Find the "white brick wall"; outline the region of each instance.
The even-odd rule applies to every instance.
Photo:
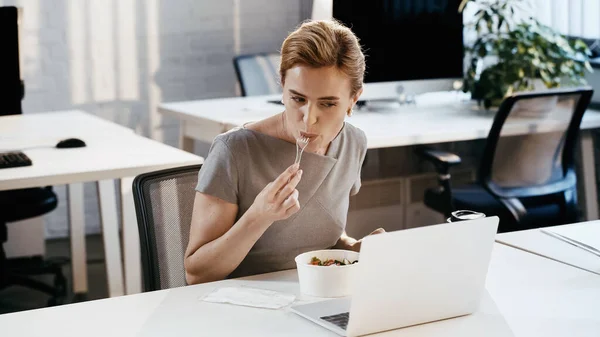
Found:
[[[156,103],[163,102],[230,96],[236,95],[235,73],[232,62],[237,47],[241,53],[277,51],[285,35],[307,16],[305,0],[35,0],[0,0],[0,6],[18,6],[23,8],[21,45],[22,71],[26,87],[26,94],[23,106],[25,113],[77,108],[127,126],[146,136],[154,135],[171,145],[177,145],[178,126],[175,120],[161,120],[155,113]],[[47,236],[63,236],[67,234],[65,188],[57,185],[56,190],[60,197],[59,208],[45,217]],[[96,192],[94,184],[85,184],[87,232],[99,232],[99,220]],[[199,155],[206,151],[206,146],[201,146]]]

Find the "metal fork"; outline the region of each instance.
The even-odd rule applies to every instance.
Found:
[[[299,164],[301,159],[302,154],[304,150],[308,144],[310,140],[306,137],[299,137],[297,138],[296,139],[296,148],[297,150],[296,155],[295,164]]]

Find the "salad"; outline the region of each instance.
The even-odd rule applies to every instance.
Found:
[[[331,265],[340,266],[354,264],[358,262],[358,260],[351,262],[349,260],[344,258],[343,260],[328,259],[324,261],[323,261],[316,257],[312,257],[312,258],[309,264],[311,265],[326,266],[333,266]]]

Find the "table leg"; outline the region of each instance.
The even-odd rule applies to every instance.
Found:
[[[581,136],[581,158],[583,173],[585,200],[585,210],[586,220],[595,220],[599,218],[598,205],[597,187],[596,180],[595,163],[593,139],[591,131],[587,130],[583,130]]]
[[[114,180],[108,180],[97,181],[99,205],[101,220],[101,225],[102,229],[105,254],[106,272],[107,272],[109,297],[119,296],[124,295],[123,276],[123,272],[121,258],[121,247],[119,237],[118,219],[117,210],[116,193],[114,185]]]
[[[121,178],[121,205],[122,213],[123,233],[125,284],[127,294],[131,294],[140,293],[142,281],[141,274],[141,266],[140,243],[137,220],[132,190],[133,177]]]
[[[83,183],[75,183],[67,185],[68,213],[69,217],[70,237],[71,260],[73,289],[75,296],[85,296],[88,290],[86,249],[85,234],[84,197],[84,187]]]
[[[180,121],[180,133],[179,138],[180,136],[179,145],[180,149],[192,153],[194,153],[194,139],[187,136],[186,135],[185,131],[186,125],[184,121]]]

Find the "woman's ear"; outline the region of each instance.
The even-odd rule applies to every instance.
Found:
[[[361,87],[356,93],[353,97],[352,99],[353,103],[353,107],[356,104],[360,97],[363,92],[363,87]]]

